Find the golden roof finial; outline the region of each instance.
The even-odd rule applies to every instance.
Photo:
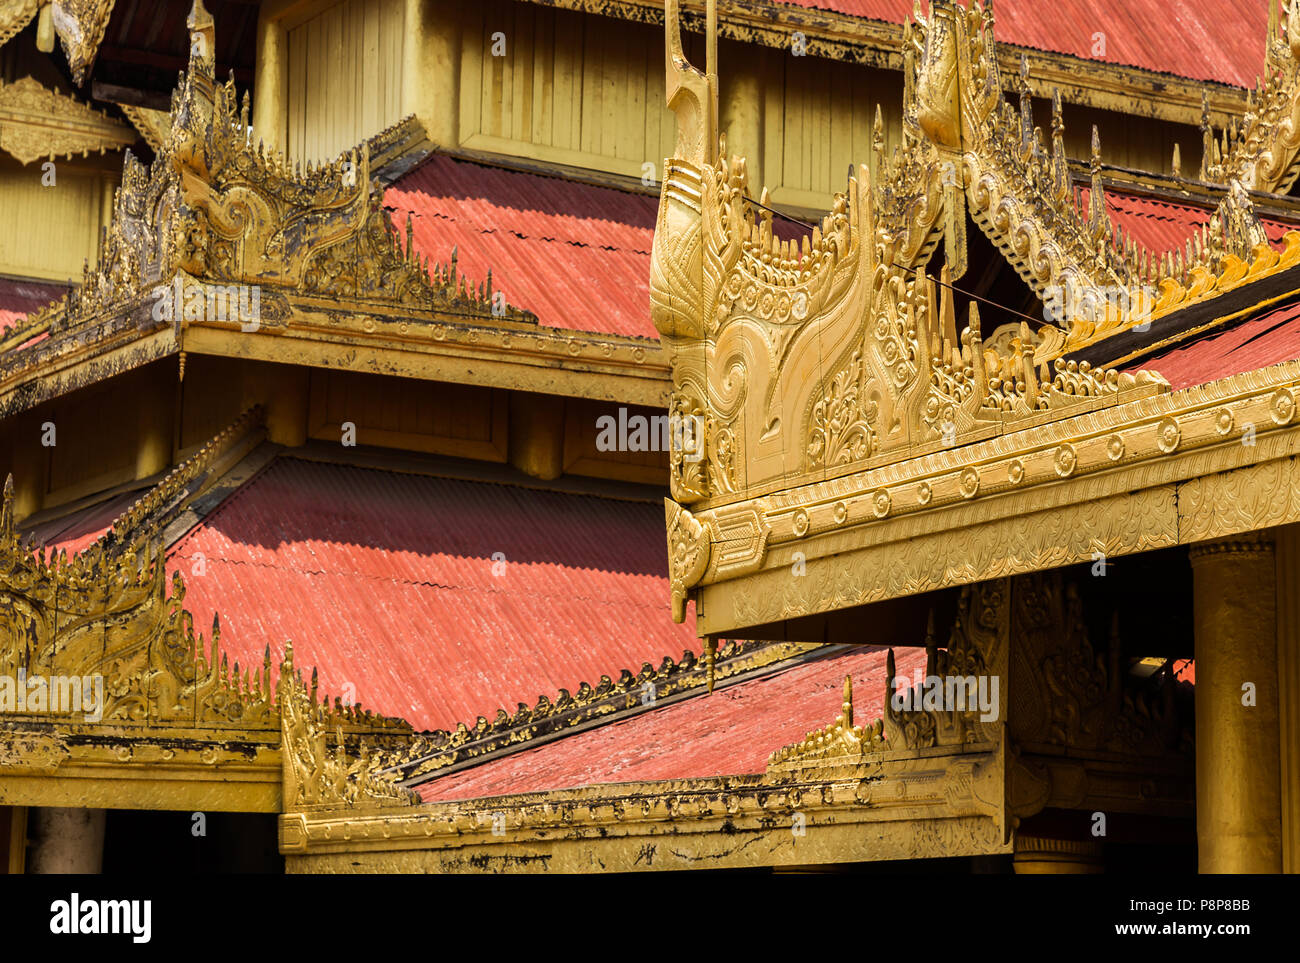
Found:
[[[12,473],[7,475],[3,490],[3,502],[0,511],[0,536],[8,536],[12,534],[14,529],[13,506],[15,487]]]
[[[190,12],[187,17],[186,24],[191,31],[195,31],[213,27],[214,23],[212,16],[201,0],[193,0]]]

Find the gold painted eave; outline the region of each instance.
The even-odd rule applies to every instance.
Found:
[[[404,377],[557,394],[660,407],[666,407],[670,390],[670,369],[667,351],[655,340],[554,329],[535,325],[477,325],[449,319],[392,316],[348,309],[348,305],[294,304],[287,324],[265,323],[256,331],[242,331],[237,323],[198,323],[184,327],[182,341],[187,352],[362,371]]]
[[[1169,394],[1159,395],[885,466],[709,507],[691,513],[707,539],[709,563],[693,587],[700,610],[699,633],[711,635],[992,578],[1174,546],[1300,520],[1300,424],[1296,418],[1296,397],[1300,390],[1300,361],[1293,361]],[[793,574],[801,560],[806,574]]]
[[[0,805],[27,806],[68,806],[100,808],[246,812],[279,812],[282,807],[282,768],[277,732],[269,742],[213,739],[211,734],[199,732],[141,736],[126,731],[86,740],[70,739],[54,730],[22,729],[6,723],[4,737],[8,744],[0,770]]]

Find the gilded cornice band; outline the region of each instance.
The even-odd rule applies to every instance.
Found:
[[[69,157],[94,151],[118,150],[138,140],[129,127],[72,98],[45,87],[29,76],[7,84],[0,80],[0,147],[25,165],[42,158]]]

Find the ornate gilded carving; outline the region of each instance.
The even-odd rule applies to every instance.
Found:
[[[425,778],[503,751],[510,751],[595,721],[610,722],[629,714],[654,707],[658,701],[707,687],[707,669],[689,649],[677,661],[666,656],[657,668],[646,662],[635,674],[625,668],[616,679],[603,675],[595,686],[584,682],[572,693],[562,688],[554,698],[540,696],[533,707],[520,703],[513,714],[501,708],[491,721],[481,715],[471,727],[461,722],[455,729],[420,733],[408,744],[378,756],[375,763],[383,770],[396,771],[405,782]],[[807,643],[732,642],[718,654],[715,664],[716,680],[723,682],[760,668],[768,668],[818,647]]]
[[[1204,233],[1208,237],[1220,237],[1217,248],[1209,242],[1196,241],[1196,249],[1211,252],[1203,264],[1196,264],[1182,277],[1168,276],[1161,280],[1157,297],[1128,312],[1112,314],[1101,320],[1080,315],[1073,317],[1065,331],[1046,329],[1034,356],[1036,362],[1048,361],[1099,343],[1114,335],[1160,319],[1177,311],[1289,270],[1300,264],[1300,232],[1287,232],[1280,252],[1259,241],[1260,229],[1247,195],[1238,186],[1229,191]],[[1243,245],[1254,244],[1249,252],[1242,252]],[[1224,223],[1232,225],[1225,234]]]
[[[879,718],[866,727],[854,725],[851,677],[845,676],[841,716],[823,729],[812,731],[801,742],[778,749],[770,755],[769,766],[797,761],[802,762],[828,762],[844,757],[852,757],[885,749],[883,723]]]
[[[269,649],[261,672],[242,672],[219,655],[219,625],[214,622],[210,644],[194,633],[191,617],[183,610],[184,584],[179,572],[173,574],[170,597],[166,590],[165,561],[158,543],[106,536],[73,556],[46,557],[42,548],[20,542],[12,516],[13,479],[6,482],[0,529],[0,676],[100,678],[104,701],[98,710],[104,725],[130,729],[163,727],[267,730],[276,727],[270,692]],[[82,713],[62,713],[64,724],[82,728],[99,724],[82,721]],[[30,711],[17,718],[34,718]]]
[[[690,465],[674,451],[671,481],[674,500],[685,505],[713,501],[781,481],[848,469],[938,444],[952,446],[973,433],[1008,430],[1014,417],[1061,417],[1101,398],[1112,404],[1167,388],[1157,375],[1095,371],[1075,364],[1058,367],[1055,377],[1035,370],[1038,341],[1025,330],[1006,354],[983,341],[977,311],[959,333],[947,266],[939,283],[916,275],[910,264],[935,231],[938,211],[959,202],[950,188],[972,173],[972,198],[993,188],[978,186],[980,169],[1025,171],[1030,154],[1004,140],[1005,119],[992,116],[1001,97],[987,16],[977,3],[965,11],[940,1],[933,19],[914,26],[908,61],[917,60],[904,123],[915,125],[892,165],[878,159],[886,179],[878,191],[864,165],[820,225],[798,243],[776,239],[769,212],[748,203],[745,162],[725,156],[725,140],[715,162],[698,145],[720,142],[710,114],[700,106],[715,97],[716,82],[682,62],[674,7],[668,19],[670,105],[678,115],[679,143],[697,146],[668,162],[652,254],[651,314],[674,363],[674,412],[695,413],[706,426],[701,460]],[[1035,254],[1044,281],[1084,288],[1121,282],[1119,269],[1085,270]],[[1081,239],[1087,233],[1063,187],[1048,224],[1058,236],[1071,223]],[[1079,241],[1079,264],[1096,265],[1092,239]],[[1042,178],[1024,173],[1014,196],[1028,196]]]
[[[1239,125],[1234,119],[1217,137],[1209,121],[1208,103],[1203,99],[1202,116],[1203,155],[1200,180],[1226,184],[1238,182],[1249,190],[1284,193],[1290,190],[1300,172],[1300,8],[1293,2],[1268,0],[1269,15],[1264,69],[1256,88],[1248,93],[1246,108]]]
[[[74,79],[78,84],[82,84],[96,57],[114,7],[115,0],[53,0],[52,7],[54,28],[62,43]],[[204,11],[200,0],[195,0],[197,9]]]
[[[163,111],[126,104],[118,104],[119,108],[155,153],[160,151],[167,139],[170,129],[170,115]]]
[[[1117,613],[1112,615],[1104,647],[1094,645],[1086,625],[1077,582],[1058,571],[1032,573],[1015,578],[1013,594],[1008,722],[1017,745],[1042,749],[1048,744],[1075,752],[1100,751],[1153,756],[1191,751],[1190,689],[1179,699],[1171,660],[1148,679],[1131,678],[1121,657],[1121,626]]]
[[[508,305],[489,278],[475,285],[456,269],[454,253],[448,265],[431,264],[416,252],[409,221],[402,237],[393,225],[371,174],[368,142],[322,166],[295,167],[250,141],[247,96],[240,100],[232,81],[217,84],[213,75],[214,32],[210,16],[197,2],[188,21],[191,32],[190,66],[173,95],[166,137],[148,168],[127,152],[109,226],[95,263],[62,302],[32,316],[18,326],[25,336],[48,332],[49,338],[27,351],[9,353],[0,363],[0,382],[75,349],[113,345],[171,329],[179,341],[187,327],[197,323],[238,328],[249,320],[237,311],[204,309],[204,302],[242,287],[258,290],[260,330],[272,331],[292,323],[291,306],[347,303],[355,310],[401,316],[408,327],[427,328],[434,339],[448,337],[431,321],[439,312],[493,326],[536,327],[536,318]],[[172,290],[181,291],[179,303],[159,299]],[[175,343],[159,350],[179,350]]]
[[[1222,392],[1165,399],[1169,385],[1157,373],[1105,371],[1061,356],[1300,264],[1300,235],[1289,235],[1281,252],[1268,245],[1252,200],[1243,183],[1231,184],[1210,223],[1188,242],[1185,250],[1156,259],[1113,229],[1108,213],[1096,138],[1090,172],[1092,184],[1082,210],[1074,199],[1062,138],[1059,97],[1046,149],[1034,125],[1023,68],[1019,111],[1002,95],[990,11],[937,0],[930,15],[907,28],[903,163],[894,167],[877,160],[888,176],[908,168],[912,192],[904,181],[876,190],[865,167],[809,237],[797,243],[775,240],[770,214],[748,203],[744,162],[724,156],[712,162],[673,159],[662,191],[651,269],[652,315],[672,358],[675,384],[703,413],[713,437],[729,431],[729,487],[715,488],[704,468],[671,490],[711,537],[713,556],[700,576],[680,580],[675,597],[753,573],[753,592],[721,591],[700,631],[710,634],[1090,557],[1101,541],[1103,550],[1140,550],[1180,542],[1179,514],[1153,479],[1181,482],[1192,463],[1240,464],[1239,453],[1204,449],[1225,444],[1218,399],[1231,398],[1228,420],[1268,432],[1295,419],[1292,371],[1224,380]],[[977,310],[958,328],[950,287],[961,253],[953,244],[939,282],[915,275],[899,242],[914,219],[898,208],[924,194],[940,203],[928,204],[921,232],[931,239],[964,184],[965,204],[1038,290],[1060,289],[1063,328],[1002,328],[986,342]],[[977,547],[920,518],[940,508],[968,505],[984,531]],[[724,569],[715,512],[752,512],[758,520],[727,541]],[[698,143],[717,133],[694,113],[678,111],[684,142]],[[980,505],[1012,490],[1026,493],[1017,517]],[[836,556],[837,571],[812,565],[806,578],[781,577],[810,558]],[[1106,472],[1142,476],[1141,493],[1120,497],[1120,479]],[[1075,539],[1069,532],[1084,517],[1095,537]],[[1130,527],[1123,532],[1103,516],[1122,509]],[[881,526],[864,548],[859,526]],[[1041,485],[1077,486],[1051,495]],[[1216,406],[1210,425],[1201,409]]]
[[[0,147],[24,164],[43,158],[119,149],[135,142],[136,138],[129,127],[69,97],[48,89],[29,76],[10,83],[0,82]]]
[[[687,590],[702,578],[710,563],[710,543],[707,531],[688,511],[669,499],[665,499],[665,507],[667,526],[670,587],[674,622],[684,622],[686,594]]]
[[[370,744],[363,738],[355,755],[350,752],[345,741],[343,720],[328,707],[328,700],[317,703],[317,682],[314,670],[309,689],[293,664],[292,646],[286,644],[285,659],[280,671],[278,691],[282,738],[281,749],[284,778],[284,810],[297,811],[327,806],[357,808],[412,805],[419,801],[414,791],[396,785],[394,777],[382,775],[373,763]],[[331,734],[335,740],[335,746],[328,745]]]
[[[895,653],[891,648],[887,664],[883,729],[888,746],[912,749],[996,742],[1005,716],[1003,701],[1007,673],[1010,597],[1010,580],[996,579],[963,588],[959,597],[958,612],[945,647],[937,647],[932,612],[925,640],[927,658],[924,678],[911,687],[905,679],[895,677]],[[990,709],[981,711],[979,697],[995,697]],[[948,695],[957,696],[951,705],[944,702]],[[932,680],[941,680],[939,691],[935,691]]]
[[[0,46],[6,43],[25,28],[46,0],[8,0],[0,9]]]

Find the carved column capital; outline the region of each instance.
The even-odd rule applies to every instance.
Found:
[[[1189,547],[1189,558],[1194,566],[1207,559],[1225,556],[1243,556],[1266,555],[1271,556],[1274,550],[1274,544],[1271,532],[1251,532],[1194,544]]]
[[[1095,874],[1103,872],[1102,848],[1098,842],[1091,840],[1070,840],[1031,836],[1017,835],[1015,842],[1014,859],[1014,871],[1018,874]]]

